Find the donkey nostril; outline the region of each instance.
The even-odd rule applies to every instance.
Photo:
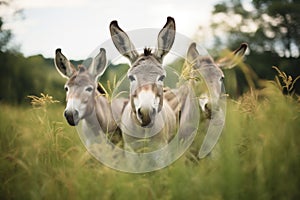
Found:
[[[78,117],[79,115],[79,113],[76,109],[74,112],[74,117]]]
[[[144,127],[150,124],[151,122],[151,116],[154,114],[150,112],[152,112],[152,109],[144,108],[142,107],[137,109],[137,114],[138,120],[139,120],[142,127]],[[154,108],[153,112],[156,112]]]
[[[74,112],[65,110],[64,112],[64,116],[67,117],[74,116],[75,118],[79,116],[79,113],[76,109]]]
[[[139,117],[142,119],[143,115],[142,116],[141,108],[138,108],[137,112]]]
[[[77,118],[73,115],[76,114],[70,111],[66,111],[68,110],[64,111],[64,115],[66,119],[71,126],[75,126],[77,123],[76,121],[75,123],[75,118]]]
[[[64,111],[64,117],[68,116],[67,115],[67,111]]]
[[[208,103],[206,103],[204,107],[205,107],[205,110],[210,110],[211,109],[211,105]]]
[[[206,103],[205,106],[205,113],[207,118],[210,119],[211,119],[212,115],[211,104],[210,103]]]
[[[156,109],[154,107],[152,110],[152,114],[155,114],[156,113]]]

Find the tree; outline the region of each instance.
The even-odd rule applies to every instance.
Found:
[[[0,15],[0,51],[2,51],[2,52],[6,49],[7,45],[10,40],[12,36],[12,35],[10,30],[7,30],[3,29],[3,23],[4,25],[3,19]],[[0,1],[0,6],[8,6],[8,1]]]
[[[6,21],[14,20],[18,20],[23,19],[23,14],[22,16],[23,10],[16,7],[16,5],[12,4],[13,0],[0,0],[0,12],[1,14],[1,10],[9,10],[9,12],[3,12],[7,14],[2,14],[0,17],[0,52],[4,52],[9,51],[13,53],[19,53],[19,46],[17,45],[12,46],[11,43],[10,43],[13,38],[13,34],[11,30],[3,28]]]
[[[223,1],[215,5],[212,15],[210,26],[208,31],[214,36],[213,43],[213,49],[227,48],[232,49],[236,48],[241,42],[248,42],[250,51],[246,61],[253,69],[260,78],[269,79],[274,79],[276,71],[272,69],[272,66],[277,66],[282,70],[295,77],[300,74],[300,63],[299,59],[300,55],[300,2],[295,0],[254,0],[250,1],[240,0],[231,0],[227,1]],[[295,87],[299,88],[296,92],[300,92],[299,82]],[[203,31],[204,27],[200,27],[199,31]]]
[[[9,30],[4,30],[3,27],[3,21],[1,17],[0,18],[0,51],[2,51],[2,52],[6,50],[8,42],[9,42],[12,36],[11,31]]]

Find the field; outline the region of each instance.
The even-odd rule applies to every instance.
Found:
[[[237,100],[228,99],[226,123],[224,130],[217,146],[211,156],[201,160],[194,160],[190,150],[173,164],[159,171],[142,174],[132,174],[115,171],[104,166],[88,154],[80,140],[75,128],[68,126],[63,116],[64,105],[60,103],[50,103],[37,108],[22,106],[13,106],[5,104],[0,104],[0,150],[0,177],[1,181],[0,194],[0,199],[122,199],[226,199],[230,200],[239,199],[300,199],[300,100],[284,94],[272,83],[268,83],[264,89],[259,91],[255,90],[247,93]]]

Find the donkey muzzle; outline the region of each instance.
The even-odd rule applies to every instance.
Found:
[[[64,112],[64,116],[69,124],[69,125],[74,126],[78,125],[79,121],[79,114],[77,110],[72,111],[66,110]]]
[[[146,108],[142,107],[138,109],[137,110],[137,117],[139,121],[140,122],[142,127],[148,127],[153,125],[153,119],[156,113],[156,110],[153,108]]]

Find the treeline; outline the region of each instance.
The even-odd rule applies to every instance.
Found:
[[[10,51],[4,53],[0,51],[0,100],[2,102],[13,104],[28,104],[29,100],[28,95],[33,95],[40,96],[40,93],[50,94],[55,99],[61,102],[65,102],[65,92],[63,88],[66,80],[59,75],[55,68],[53,59],[45,58],[41,55],[32,56],[27,58],[20,53],[8,52]],[[110,67],[108,69],[100,79],[101,83],[108,89],[108,79],[112,87],[114,79],[118,80],[122,74],[126,73],[128,66],[114,65],[110,63]],[[75,61],[70,61],[76,66],[83,63],[83,60]]]
[[[43,58],[43,56],[39,55],[26,58],[22,55],[17,53],[5,52],[6,53],[0,52],[0,64],[1,62],[0,71],[0,101],[13,104],[19,104],[24,103],[30,100],[26,97],[29,95],[40,95],[40,93],[48,93],[52,95],[56,98],[61,101],[64,99],[64,93],[63,89],[64,80],[58,76],[54,72],[54,67],[53,60]]]
[[[53,59],[45,58],[41,55],[32,56],[27,58],[19,53],[8,52],[0,52],[0,102],[10,103],[11,104],[25,104],[29,105],[29,100],[28,95],[33,95],[40,96],[40,93],[48,94],[52,96],[64,104],[65,98],[65,92],[63,88],[66,80],[58,74],[55,68]],[[265,54],[259,55],[251,55],[246,56],[246,64],[257,76],[258,80],[264,79],[273,80],[277,73],[270,64],[270,60],[278,64],[280,69],[294,78],[300,74],[299,59],[287,59]],[[245,77],[250,75],[240,67],[234,68],[236,69],[225,70],[225,81],[226,91],[232,98],[236,98],[240,95],[249,90],[249,84]],[[99,80],[106,90],[113,89],[114,85],[121,77],[128,69],[128,65],[124,64],[114,65],[109,62],[109,66],[104,74]],[[176,70],[180,70],[183,62],[178,60],[173,65]],[[300,94],[300,81],[297,81],[294,86],[296,93]],[[70,61],[76,66],[84,62],[80,60],[78,61]]]

